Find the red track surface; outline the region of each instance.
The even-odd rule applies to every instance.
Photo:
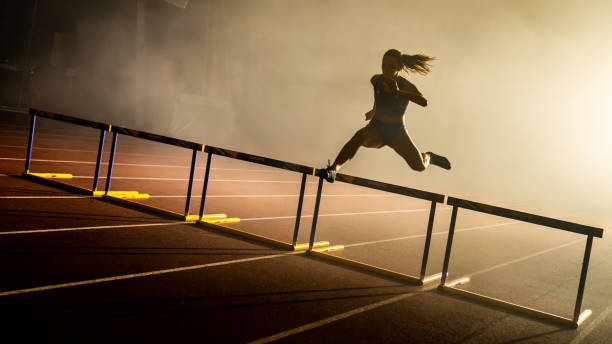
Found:
[[[606,238],[595,241],[583,307],[592,309],[594,314],[579,330],[570,330],[435,292],[435,286],[411,286],[297,253],[290,253],[203,228],[67,192],[22,179],[29,116],[3,113],[0,122],[0,225],[0,306],[5,315],[4,332],[27,337],[73,338],[91,341],[152,339],[156,341],[193,338],[211,342],[247,342],[278,334],[280,342],[427,342],[452,343],[475,342],[598,342],[611,332],[610,245]],[[578,235],[460,210],[448,280],[468,275],[473,280],[462,288],[568,317],[572,315],[585,240]],[[427,202],[340,183],[325,184],[316,238],[347,246],[336,255],[418,276],[429,209]],[[299,190],[300,174],[214,156],[206,212],[242,218],[240,223],[228,226],[289,242],[293,233]],[[110,190],[134,190],[154,196],[143,202],[183,213],[191,153],[187,150],[120,136]],[[71,183],[90,188],[93,178],[99,132],[41,119],[36,134],[30,171],[72,173]],[[427,274],[440,272],[450,216],[449,206],[438,205]],[[306,242],[309,238],[317,180],[309,176],[299,242]],[[200,154],[190,213],[198,213],[205,160]],[[588,214],[544,214],[588,225]],[[110,140],[108,136],[103,161],[107,162]],[[29,290],[50,285],[48,290]],[[159,271],[185,267],[182,271]],[[106,164],[99,175],[106,177]],[[105,178],[101,178],[99,189],[103,189]]]

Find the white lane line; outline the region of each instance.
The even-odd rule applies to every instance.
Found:
[[[207,195],[207,198],[288,198],[299,197],[299,194],[265,194],[261,195]],[[367,197],[406,197],[402,195],[390,194],[333,194],[327,195],[323,194],[322,197],[360,197],[358,198]],[[185,195],[150,195],[149,198],[185,198]],[[305,194],[304,197],[316,197],[316,194]],[[193,195],[192,198],[201,198],[201,196],[197,195]]]
[[[395,241],[413,239],[422,238],[426,237],[426,234],[420,234],[416,235],[413,235],[373,241],[364,242],[352,244],[348,244],[344,245],[345,248],[361,246]],[[513,221],[511,222],[507,222],[496,224],[480,226],[471,227],[460,229],[455,230],[455,233],[471,231],[482,229],[494,228],[519,223],[518,221]],[[431,236],[437,235],[448,234],[448,230],[444,232],[433,232]],[[449,210],[453,207],[447,207],[445,208],[439,208],[439,210]]]
[[[97,153],[97,150],[87,150],[73,149],[61,148],[41,147],[33,146],[33,150],[48,150],[67,151],[80,152],[93,153]],[[154,156],[160,158],[178,158],[175,156],[162,155],[150,154],[132,153],[120,152],[116,152],[116,156],[130,155],[150,157]],[[26,146],[14,145],[0,145],[0,147],[7,148],[21,148],[26,149]],[[104,153],[106,156],[108,153],[106,150]]]
[[[87,198],[91,198],[94,196],[0,196],[0,199],[78,199]]]
[[[269,343],[284,338],[303,332],[337,321],[362,313],[396,302],[409,298],[418,294],[417,292],[413,292],[389,298],[385,300],[364,306],[317,321],[289,330],[250,342],[247,344],[260,344]]]
[[[152,223],[143,224],[121,225],[90,226],[88,227],[74,227],[51,229],[25,230],[15,231],[0,232],[0,235],[9,235],[24,234],[39,233],[58,232],[75,231],[97,229],[108,229],[127,228],[146,227],[167,226],[181,224],[191,224],[196,223],[193,221],[182,221],[178,222]]]
[[[275,258],[303,252],[290,252],[282,254],[268,255],[220,262],[196,265],[167,269],[150,271],[146,272],[122,275],[72,282],[38,287],[22,289],[0,292],[0,297],[21,294],[71,287],[93,284],[107,282],[130,279],[158,275],[186,271],[233,264],[242,263]]]
[[[503,263],[492,266],[472,273],[466,274],[466,275],[471,277],[486,273],[496,269],[500,268],[520,262],[531,258],[551,252],[565,247],[573,245],[580,242],[584,242],[586,239],[582,238],[558,246],[547,249],[531,254]]]
[[[93,196],[76,196],[68,195],[64,196],[52,195],[38,195],[34,196],[0,196],[0,199],[74,199],[93,198]],[[299,194],[291,195],[267,195],[207,195],[207,198],[288,198],[299,197]],[[323,198],[330,197],[357,197],[361,198],[366,197],[404,197],[401,195],[392,195],[394,194],[386,195],[362,194],[333,194],[331,195],[322,195]],[[186,195],[150,195],[149,198],[186,198]],[[308,194],[304,197],[316,197],[316,194]],[[192,195],[192,198],[201,198],[201,195]]]
[[[130,166],[151,167],[174,168],[189,169],[191,166],[183,165],[170,165],[148,164],[124,163],[116,163],[116,162],[112,165],[117,166]],[[63,163],[86,164],[90,164],[94,165],[97,163],[94,161],[85,161],[63,160],[37,159],[31,159],[31,161],[44,162]],[[212,167],[211,170],[222,170],[237,171],[260,172],[270,172],[267,170],[258,170],[239,168],[220,168]],[[21,161],[25,161],[25,158],[20,158],[0,157],[0,160]],[[196,167],[196,169],[205,169],[205,166],[199,166],[201,167]],[[108,162],[101,162],[101,165],[108,165]]]
[[[210,178],[208,182],[233,182],[256,183],[278,183],[295,184],[299,184],[301,181],[291,181],[269,180],[258,180],[236,179],[218,179]],[[118,177],[113,176],[111,180],[143,180],[176,181],[189,181],[189,178],[175,178],[153,177]],[[93,176],[72,176],[73,179],[93,179]],[[203,179],[194,178],[194,182],[195,181],[199,182],[204,180]],[[307,184],[315,184],[318,182],[307,182]],[[106,178],[100,177],[101,180]]]
[[[97,142],[98,140],[99,139],[95,138],[80,136],[72,136],[68,134],[66,135],[56,135],[59,136],[63,136],[61,137],[65,138],[69,137],[71,141],[72,140],[76,141]],[[39,135],[35,135],[35,140],[55,141],[62,140],[62,138],[42,137]],[[5,135],[1,136],[4,138],[17,139],[24,139],[28,137],[29,133],[29,132],[22,136],[14,135]]]
[[[43,138],[46,136],[52,136],[57,137],[68,138],[73,139],[71,138],[84,139],[91,139],[91,136],[76,136],[66,133],[68,134],[56,134],[35,130],[35,138]],[[5,137],[20,137],[18,138],[28,137],[29,133],[29,130],[22,130],[24,131],[5,129],[0,129],[0,132],[23,134],[23,136],[2,136]]]
[[[437,286],[431,286],[420,291],[398,296],[362,307],[317,321],[292,329],[269,336],[255,341],[249,342],[249,344],[256,344],[267,343],[281,339],[292,335],[310,330],[327,324],[347,318],[354,315],[378,308],[385,305],[400,301],[409,297],[437,288]],[[480,274],[487,272],[519,262],[540,255],[568,246],[572,245],[578,242],[582,242],[586,239],[579,239],[574,241],[519,258],[511,261],[493,266],[467,275],[471,277]],[[612,304],[603,312],[597,324],[593,322],[590,325],[594,327],[600,322],[604,320],[612,311]],[[581,331],[585,335],[574,339],[571,344],[576,344],[592,330],[587,327],[585,330],[589,329],[589,332]],[[483,226],[479,226],[481,229]]]
[[[420,209],[395,210],[383,211],[358,212],[344,213],[337,213],[323,214],[319,214],[319,217],[347,216],[358,215],[384,214],[401,213],[408,213],[429,211],[429,208],[424,208]],[[285,219],[295,219],[295,215],[291,216],[268,217],[254,218],[241,218],[241,222],[246,221],[270,220]],[[302,218],[309,218],[313,217],[313,215],[302,215]],[[452,208],[450,207],[446,208],[439,208],[442,210],[447,210]],[[395,238],[390,240],[396,240]]]
[[[7,106],[0,106],[0,110],[8,112],[21,113],[28,113],[28,109],[27,108],[23,108]],[[9,124],[3,124],[6,125],[11,125]]]
[[[609,316],[612,312],[612,304],[611,304],[603,310],[596,318],[588,322],[586,326],[578,329],[579,333],[569,344],[579,344]]]

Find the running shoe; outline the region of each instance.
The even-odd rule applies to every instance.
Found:
[[[451,165],[449,160],[446,157],[430,152],[425,153],[430,156],[430,164],[432,164],[438,166],[447,170],[451,170]]]
[[[335,181],[336,177],[336,170],[332,165],[331,167],[330,162],[328,159],[328,165],[325,169],[321,169],[320,172],[320,176],[325,179],[329,182],[332,183]]]

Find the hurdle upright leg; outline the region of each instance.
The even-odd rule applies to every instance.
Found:
[[[585,250],[582,267],[581,274],[577,296],[573,318],[573,322],[577,325],[579,325],[579,320],[582,301],[586,280],[592,245],[593,237],[592,235],[588,235]]]
[[[92,190],[94,193],[97,189],[98,185],[101,162],[103,152],[103,148],[105,140],[105,135],[106,131],[102,129],[100,135],[99,144],[97,158],[94,176],[93,187],[92,185]]]
[[[294,231],[293,240],[292,242],[294,246],[297,244],[300,224],[302,209],[305,190],[306,181],[307,177],[306,173],[303,173],[301,183],[300,193],[297,211],[295,226]]]
[[[188,187],[187,196],[185,207],[185,216],[186,218],[189,214],[191,200],[192,192],[194,177],[197,158],[197,150],[193,149],[191,164],[190,174]]]
[[[445,284],[448,271],[450,257],[452,244],[454,233],[456,220],[457,216],[458,206],[454,205],[453,207],[451,220],[449,230],[446,248],[442,274],[439,288],[443,288]]]
[[[202,194],[199,216],[200,221],[203,219],[205,208],[207,191],[209,178],[210,168],[211,170],[212,157],[212,153],[208,152],[206,167]]]
[[[425,241],[424,250],[422,261],[422,265],[421,269],[420,278],[422,281],[425,277],[427,264],[429,251],[430,247],[432,233],[436,207],[436,202],[432,200],[431,204],[428,224],[426,237]]]
[[[309,247],[308,251],[311,251],[313,247],[314,243],[316,228],[321,196],[322,192],[323,178],[319,177],[318,189],[317,190],[316,200],[312,223],[312,226],[310,236]]]
[[[116,150],[116,146],[118,134],[117,132],[114,132],[111,147],[111,149],[109,161],[107,175],[105,191],[105,195],[106,193],[107,195],[110,190],[111,180],[114,161],[115,154]]]
[[[30,126],[29,138],[26,156],[25,173],[29,173],[31,159],[31,155],[33,143],[37,115],[33,114],[32,115]]]

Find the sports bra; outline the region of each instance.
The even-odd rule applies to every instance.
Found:
[[[392,117],[399,117],[403,116],[407,107],[409,100],[404,97],[389,92],[385,92],[383,84],[383,76],[379,75],[374,85],[374,94],[376,105],[376,112],[380,113],[380,114]],[[401,90],[407,80],[400,76],[398,78],[398,86]]]

